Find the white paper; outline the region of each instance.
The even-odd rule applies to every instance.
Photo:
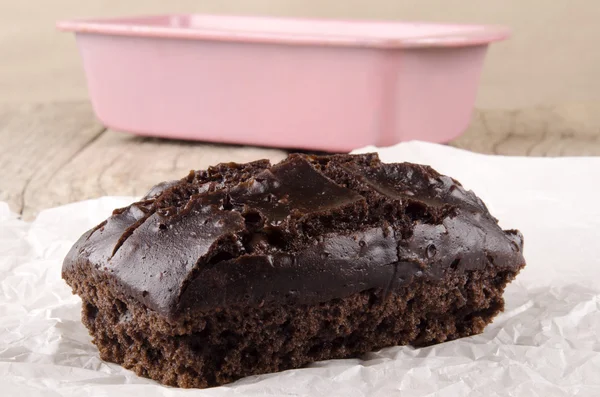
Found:
[[[87,331],[80,321],[80,301],[60,278],[62,259],[78,236],[107,217],[113,208],[128,205],[134,198],[102,198],[43,211],[33,223],[25,223],[12,214],[5,203],[0,203],[0,396],[180,396],[394,396],[600,396],[600,158],[562,158],[550,159],[483,156],[439,145],[410,142],[379,151],[384,161],[407,161],[429,164],[441,172],[457,179],[483,199],[504,228],[519,228],[524,234],[527,266],[505,292],[506,310],[480,335],[425,348],[393,347],[369,354],[360,359],[320,362],[303,369],[246,378],[224,387],[201,390],[188,390],[165,387],[113,364],[101,361]]]

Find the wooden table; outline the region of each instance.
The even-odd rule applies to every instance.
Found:
[[[23,219],[31,219],[41,209],[80,200],[106,195],[141,195],[156,182],[184,177],[190,169],[199,169],[224,161],[244,162],[266,157],[275,163],[285,157],[286,151],[276,149],[188,142],[139,137],[107,130],[96,121],[88,102],[66,103],[11,105],[0,105],[0,166],[2,173],[0,180],[0,201],[7,201],[12,210],[22,214]],[[467,132],[449,145],[482,153],[506,155],[563,156],[600,155],[600,102],[528,109],[516,111],[495,110],[477,111]]]

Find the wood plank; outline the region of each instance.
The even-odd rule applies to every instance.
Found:
[[[486,154],[530,156],[600,156],[600,103],[580,103],[548,107],[529,108],[516,111],[504,110],[479,110],[475,112],[471,123],[465,134],[449,144],[453,146]]]
[[[0,105],[0,166],[4,173],[0,181],[0,200],[7,201],[13,210],[21,213],[25,219],[31,219],[40,209],[104,195],[141,195],[157,181],[181,178],[191,169],[199,169],[224,161],[244,162],[266,157],[275,163],[286,155],[285,151],[277,149],[185,142],[139,137],[107,130],[96,122],[87,102],[16,105]],[[600,155],[600,103],[588,103],[524,109],[518,111],[496,110],[476,111],[471,124],[464,134],[449,145],[482,153],[508,155],[561,156]]]
[[[142,195],[154,184],[162,180],[177,179],[184,176],[192,169],[199,169],[225,161],[245,162],[263,158],[276,162],[284,158],[287,152],[275,149],[174,141],[140,137],[106,130],[94,120],[90,105],[83,103],[66,103],[2,107],[0,114],[0,164],[5,176],[0,181],[0,200],[8,202],[12,210],[21,213],[24,219],[31,219],[41,209],[105,195]]]
[[[30,187],[43,185],[52,178],[63,167],[69,165],[76,156],[87,146],[92,144],[103,132],[104,128],[94,121],[90,107],[86,103],[76,102],[57,105],[3,105],[0,109],[0,167],[2,174],[0,181],[0,200],[8,202],[12,210],[22,213],[36,211],[26,203],[26,196],[31,196]],[[44,201],[43,196],[36,201]]]

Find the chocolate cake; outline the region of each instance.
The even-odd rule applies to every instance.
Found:
[[[383,164],[375,154],[315,156],[294,154],[274,166],[265,160],[244,164],[227,163],[192,173],[180,180],[156,185],[141,201],[114,211],[111,217],[83,235],[66,256],[62,276],[83,301],[82,321],[90,332],[103,360],[114,362],[164,384],[183,387],[206,387],[224,384],[245,376],[301,367],[315,361],[359,356],[363,353],[394,345],[424,346],[480,333],[503,308],[503,290],[524,265],[522,235],[516,230],[503,231],[479,198],[451,178],[441,175],[429,167],[409,163]]]

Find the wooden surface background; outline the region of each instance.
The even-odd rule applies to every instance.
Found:
[[[285,157],[286,151],[276,149],[183,142],[139,137],[107,130],[96,121],[88,102],[13,105],[0,105],[0,167],[2,174],[0,181],[0,201],[7,201],[12,210],[22,214],[23,219],[31,219],[41,209],[104,195],[142,195],[154,184],[160,181],[181,178],[191,169],[200,169],[224,161],[244,162],[266,157],[275,163]],[[584,103],[550,107],[529,108],[516,111],[498,110],[477,111],[467,132],[449,145],[488,154],[531,156],[565,156],[600,155],[600,103]]]

